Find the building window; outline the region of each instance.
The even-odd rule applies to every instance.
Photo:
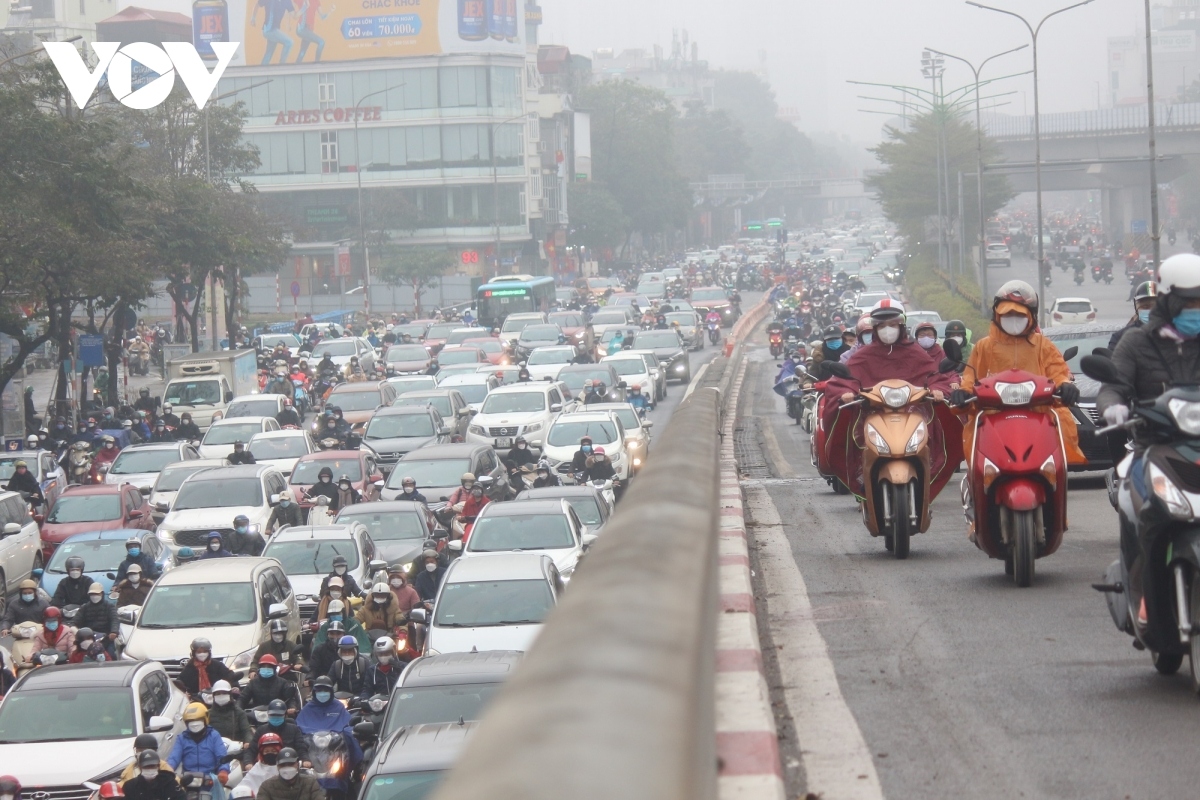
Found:
[[[530,141],[536,142],[540,140],[540,120],[539,116],[536,112],[528,114],[528,137]]]
[[[542,196],[542,177],[539,167],[530,167],[530,174],[529,190],[531,199],[540,199]]]
[[[336,102],[336,90],[330,74],[324,73],[318,75],[318,84],[319,106],[322,109],[331,108],[335,106]]]
[[[322,173],[326,174],[339,172],[339,160],[337,132],[335,131],[321,133],[321,157]]]

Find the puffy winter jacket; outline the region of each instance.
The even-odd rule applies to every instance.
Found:
[[[230,765],[221,762],[228,753],[219,731],[208,725],[198,736],[187,731],[176,738],[170,755],[167,760],[172,769],[178,773],[195,772],[210,774],[222,772],[228,774]]]

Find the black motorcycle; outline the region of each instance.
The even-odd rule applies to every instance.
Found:
[[[1101,582],[1092,587],[1104,593],[1116,628],[1134,637],[1134,648],[1150,651],[1155,668],[1162,674],[1175,674],[1188,654],[1194,690],[1200,693],[1200,565],[1200,518],[1191,499],[1200,492],[1200,386],[1175,386],[1150,403],[1132,406],[1129,422],[1096,431],[1097,436],[1120,430],[1128,431],[1136,444],[1135,455],[1122,461],[1109,476],[1109,498],[1118,512],[1120,529],[1120,558],[1109,566]],[[1080,361],[1085,375],[1109,384],[1118,377],[1111,359],[1093,354]]]

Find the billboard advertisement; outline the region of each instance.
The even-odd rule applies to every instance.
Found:
[[[243,44],[236,65],[278,65],[448,54],[491,53],[525,54],[524,0],[196,0],[193,4],[194,34],[198,48],[211,47],[211,42],[222,40],[222,33]]]

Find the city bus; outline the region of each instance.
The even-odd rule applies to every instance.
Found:
[[[527,312],[548,312],[556,306],[556,281],[550,277],[535,277],[528,275],[510,275],[496,277],[479,286],[476,297],[478,323],[485,327],[499,328],[509,314]]]

